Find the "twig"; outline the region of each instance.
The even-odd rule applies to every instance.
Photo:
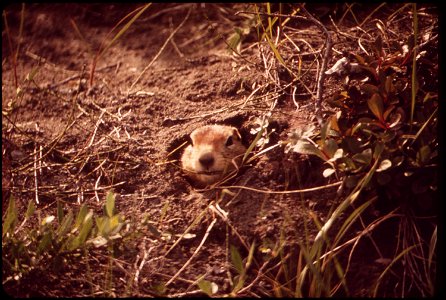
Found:
[[[293,103],[294,103],[296,107],[296,111],[297,110],[299,109],[299,105],[296,100],[295,98],[295,94],[297,89],[296,85],[293,89],[292,96]]]
[[[105,113],[121,122],[122,120],[122,118],[121,117],[109,112],[110,111],[106,111],[108,110],[104,108],[99,105],[93,100],[92,100],[91,104],[100,110],[104,113]]]
[[[231,229],[233,234],[237,236],[240,241],[247,251],[249,251],[250,247],[232,224],[227,216],[229,214],[225,211],[216,203],[215,205],[211,204],[209,208],[212,212],[220,217]],[[253,260],[256,264],[258,264],[257,260],[254,257]]]
[[[167,257],[167,256],[179,243],[188,232],[204,217],[207,212],[207,210],[211,204],[208,204],[207,208],[202,211],[195,219],[186,229],[182,234],[173,244],[165,253],[164,256]]]
[[[194,5],[194,3],[186,3],[188,4],[184,4],[176,6],[166,8],[158,11],[158,12],[150,14],[151,15],[145,18],[141,18],[138,22],[139,23],[143,23],[148,24],[150,20],[156,19],[157,18],[161,15],[165,13],[171,13],[175,10],[180,10],[184,8],[188,8]]]
[[[311,188],[297,190],[281,191],[273,191],[257,189],[249,187],[243,186],[223,186],[213,187],[216,189],[243,189],[252,191],[260,193],[271,194],[287,194],[300,193],[311,192],[329,188],[334,187],[340,185],[343,181],[339,181],[334,183],[322,186]]]
[[[271,260],[267,260],[267,261],[263,263],[263,264],[258,271],[258,274],[254,280],[247,286],[239,290],[236,294],[241,294],[246,291],[248,290],[261,278],[263,269],[267,266],[270,261]]]
[[[67,195],[67,197],[74,195],[80,190],[78,189],[74,190],[60,191],[55,189],[60,186],[39,186],[40,195]],[[92,189],[82,190],[83,193],[89,194],[93,194],[94,195],[95,190],[99,191],[108,190],[122,185],[126,183],[126,181],[121,181],[121,182],[114,184],[110,184],[112,185],[98,187],[97,189]],[[13,191],[18,193],[19,192],[26,193],[31,192],[34,190],[32,189],[25,189],[17,187],[13,187],[12,189]],[[49,190],[50,188],[54,188],[55,190]],[[54,191],[54,193],[52,194],[50,193]],[[48,190],[49,191],[44,191],[44,190]]]
[[[78,188],[78,192],[76,192],[77,196],[77,203],[79,206],[82,202],[83,203],[84,198],[83,187],[81,186],[79,187]]]
[[[196,115],[185,117],[172,118],[168,117],[165,118],[164,121],[185,121],[194,119],[199,118],[206,118],[229,110],[236,107],[241,106],[240,110],[244,109],[245,106],[248,101],[249,100],[256,100],[265,98],[265,95],[262,95],[255,98],[254,98],[246,100],[242,100],[239,102],[230,106],[226,106],[220,109],[219,109],[201,114],[200,115]],[[279,96],[281,95],[276,92],[272,92],[277,95],[272,95],[273,99],[281,97]]]
[[[175,50],[180,57],[180,58],[184,58],[184,54],[180,51],[173,38],[171,41],[170,41]]]
[[[196,296],[204,293],[203,292],[201,289],[197,289],[199,290],[194,290],[186,292],[184,292],[173,294],[168,295],[168,298],[176,298],[190,296]]]
[[[138,280],[140,272],[145,264],[146,261],[151,251],[154,247],[149,248],[148,252],[147,250],[146,252],[146,245],[144,242],[144,255],[138,268],[135,273],[134,280],[135,285],[138,286]]]
[[[308,19],[314,23],[324,32],[326,36],[325,51],[323,59],[322,64],[317,82],[316,105],[316,114],[318,118],[319,123],[322,123],[321,108],[323,89],[323,84],[325,77],[325,72],[327,68],[328,62],[330,56],[333,43],[332,39],[330,34],[323,24],[315,18],[305,9],[303,5],[300,5],[301,10],[306,14],[307,18],[300,16],[293,15],[289,14],[288,15],[284,14],[266,14],[258,12],[254,13],[257,14],[266,15],[276,17],[283,17],[308,20]],[[253,12],[242,11],[237,13],[242,13],[253,14]]]
[[[336,33],[337,33],[351,39],[356,40],[354,41],[358,40],[358,37],[356,37],[347,33],[344,32],[340,30],[336,24],[333,20],[331,16],[331,14],[329,17],[332,24],[336,31]]]
[[[60,134],[49,143],[47,144],[48,150],[45,154],[42,155],[42,158],[46,157],[55,147],[66,131],[73,126],[79,117],[83,115],[82,111],[81,113],[76,116],[74,121],[66,126],[61,134]],[[13,170],[13,172],[19,172],[24,170],[31,166],[34,162],[30,162]],[[29,154],[29,156],[35,155],[36,152]],[[18,162],[21,163],[22,161]]]
[[[247,63],[247,64],[257,68],[258,66],[257,64],[251,61],[244,56],[235,49],[228,43],[227,39],[222,36],[222,34],[218,33],[217,29],[216,28],[212,23],[213,23],[205,13],[204,16],[208,22],[209,26],[227,46],[232,52],[233,55],[241,59]],[[196,39],[195,37],[194,40]]]
[[[308,19],[302,16],[295,15],[289,14],[270,13],[266,13],[255,11],[257,12],[247,11],[239,11],[234,14],[235,15],[244,14],[248,14],[261,15],[271,17],[279,17],[292,18],[304,20],[308,20]]]
[[[302,12],[306,14],[309,19],[313,22],[324,32],[326,36],[325,51],[320,71],[317,85],[316,102],[316,115],[318,119],[319,124],[323,123],[322,122],[322,117],[321,108],[323,89],[323,83],[325,78],[325,74],[330,56],[333,43],[331,35],[323,24],[308,12],[303,5],[300,5]]]
[[[386,5],[386,3],[382,3],[377,7],[363,20],[359,26],[360,27],[362,27],[371,17],[371,16],[381,8]]]
[[[95,191],[94,191],[97,202],[99,203],[100,201],[99,197],[97,192],[99,183],[102,176],[102,174],[100,174],[97,179],[95,183]]]
[[[211,230],[215,224],[217,220],[217,218],[215,218],[208,227],[204,236],[198,247],[197,247],[192,255],[189,259],[180,269],[167,283],[166,281],[165,287],[166,287],[172,283],[184,270],[191,262],[201,249],[204,243],[209,235]]]
[[[184,24],[187,20],[192,10],[192,6],[188,11],[187,15],[186,16],[183,20],[178,26],[170,35],[166,40],[158,52],[152,60],[144,69],[139,75],[135,81],[132,84],[127,92],[127,96],[129,95],[135,84],[137,84],[141,78],[145,73],[152,65],[158,58],[160,56],[164,49],[173,37],[177,32]]]
[[[81,78],[83,76],[83,72],[80,73],[82,74],[77,74],[69,77],[59,82],[53,84],[49,84],[45,87],[48,89],[51,89],[64,84],[70,81]],[[105,70],[118,66],[118,64],[113,64],[111,65],[105,66],[101,68],[96,70],[96,72],[104,71]]]
[[[37,171],[37,144],[35,147],[34,164],[34,169],[35,193],[35,198],[36,204],[39,204],[38,192],[38,188]]]
[[[43,148],[41,144],[39,147],[39,173],[41,177],[42,175],[42,152]]]
[[[177,53],[180,57],[180,58],[184,58],[184,55],[179,49],[173,38],[170,41],[171,44],[174,48]],[[173,24],[174,25],[172,21],[172,18],[169,18],[169,24],[171,28],[173,28]]]
[[[102,116],[104,115],[104,111],[102,111],[98,119],[98,120],[95,125],[95,129],[94,130],[91,138],[89,144],[85,147],[87,148],[91,147],[92,144],[96,135],[97,131],[99,127],[100,123],[104,123],[103,119],[102,121]]]

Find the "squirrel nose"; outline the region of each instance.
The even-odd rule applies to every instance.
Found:
[[[199,161],[204,167],[209,168],[213,165],[215,160],[213,155],[211,154],[213,153],[207,153],[200,156]]]

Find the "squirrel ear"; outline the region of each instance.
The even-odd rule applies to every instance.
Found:
[[[233,135],[239,137],[237,138],[241,140],[241,136],[239,132],[235,127],[233,130]]]
[[[194,144],[194,132],[191,133],[191,134],[187,136],[187,142],[188,140],[193,147]]]

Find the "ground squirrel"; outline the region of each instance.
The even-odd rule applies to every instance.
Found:
[[[190,135],[192,142],[185,150],[181,158],[182,167],[188,176],[198,185],[203,186],[214,183],[223,178],[224,175],[240,166],[243,155],[246,151],[246,147],[242,144],[240,135],[237,129],[231,126],[217,125],[208,125],[195,129]]]

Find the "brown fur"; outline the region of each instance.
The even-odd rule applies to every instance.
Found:
[[[192,144],[185,149],[181,159],[183,169],[188,176],[197,184],[203,186],[214,183],[223,178],[225,174],[239,167],[241,160],[246,149],[241,142],[241,138],[237,129],[231,126],[217,125],[208,125],[196,129],[191,134]],[[232,145],[226,145],[229,137],[232,137]],[[200,159],[203,161],[209,160],[207,165],[200,161]]]

